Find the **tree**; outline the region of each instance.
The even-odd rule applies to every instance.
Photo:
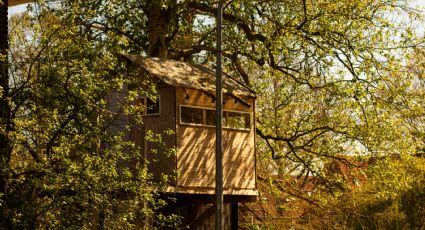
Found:
[[[406,155],[416,154],[423,146],[423,141],[418,141],[417,129],[424,130],[418,124],[424,116],[423,88],[415,87],[418,77],[405,71],[409,53],[414,49],[423,47],[423,39],[415,34],[414,22],[422,19],[422,11],[409,7],[408,2],[400,0],[342,1],[275,0],[261,1],[235,1],[226,1],[224,15],[224,43],[225,71],[253,88],[257,93],[257,124],[259,163],[259,173],[273,190],[281,188],[270,179],[269,171],[279,179],[291,179],[295,176],[320,181],[322,191],[335,195],[344,191],[340,178],[326,174],[323,165],[336,160],[355,166],[345,155],[361,157],[365,156]],[[82,62],[86,68],[77,79],[98,79],[102,76],[115,76],[115,71],[119,71],[119,64],[111,54],[119,52],[184,60],[213,65],[215,28],[213,20],[216,9],[212,1],[204,0],[190,0],[126,1],[70,0],[66,1],[48,1],[38,4],[36,9],[38,13],[50,12],[61,22],[66,22],[73,27],[72,33],[61,36],[67,43],[57,47],[71,49],[60,66],[67,67],[58,72],[54,71],[45,75],[60,74],[81,62],[69,62],[75,53],[77,57],[90,57]],[[65,38],[73,36],[86,51],[81,53],[72,51],[72,43]],[[84,104],[94,104],[94,95],[101,95],[93,89],[104,89],[97,86],[87,90],[92,101]],[[98,49],[108,55],[98,57]],[[304,194],[297,198],[312,199]],[[95,66],[89,63],[101,63]]]
[[[410,156],[404,156],[399,158],[387,158],[381,161],[372,162],[365,171],[368,176],[368,180],[359,188],[345,193],[340,196],[332,197],[325,194],[327,203],[319,208],[311,206],[309,211],[310,217],[310,224],[313,226],[333,226],[338,229],[422,229],[424,226],[425,207],[424,198],[424,159]]]
[[[126,137],[127,130],[123,127],[115,129],[117,120],[133,117],[136,123],[140,115],[131,100],[150,92],[138,88],[128,92],[129,96],[115,105],[119,109],[111,110],[107,98],[111,93],[119,92],[125,84],[142,85],[141,79],[124,76],[123,62],[119,62],[114,51],[118,51],[120,38],[115,38],[115,43],[105,43],[102,37],[95,38],[85,31],[72,19],[64,20],[40,8],[33,10],[34,16],[27,14],[11,18],[10,49],[10,73],[8,78],[11,83],[6,99],[10,102],[11,128],[7,133],[10,146],[10,157],[3,164],[1,178],[6,184],[0,198],[1,211],[0,225],[6,229],[30,229],[49,228],[56,229],[69,228],[73,229],[140,228],[149,221],[154,223],[152,227],[176,223],[176,217],[157,214],[156,210],[163,206],[164,201],[157,197],[158,186],[150,182],[145,160],[140,147]],[[153,135],[150,140],[162,143]]]

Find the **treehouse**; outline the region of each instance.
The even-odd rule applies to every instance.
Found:
[[[141,101],[145,108],[143,112],[143,128],[132,132],[130,137],[136,140],[143,140],[146,130],[158,133],[168,130],[172,130],[173,135],[163,136],[166,146],[176,148],[176,154],[172,156],[148,153],[151,149],[155,148],[154,143],[141,143],[150,162],[150,170],[159,178],[161,174],[173,175],[173,171],[178,173],[169,183],[168,192],[190,195],[214,195],[215,179],[215,76],[214,70],[201,66],[179,61],[156,58],[143,58],[131,55],[122,56],[133,65],[142,68],[141,76],[151,79],[156,85],[158,95],[155,100],[144,97]],[[232,198],[233,202],[255,199],[257,194],[256,183],[255,130],[255,96],[252,90],[226,74],[223,78],[223,180],[225,199]]]

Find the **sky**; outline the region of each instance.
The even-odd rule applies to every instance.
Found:
[[[26,8],[28,4],[22,4],[20,5],[9,7],[8,14],[9,12],[9,17],[14,14],[26,11]]]
[[[14,7],[9,7],[9,16],[13,14],[22,12],[26,10],[26,6],[29,4],[20,4],[22,5],[12,6]]]
[[[29,4],[20,4],[22,5],[14,6],[9,8],[9,16],[13,14],[22,12],[26,10],[26,6]],[[418,6],[425,7],[425,0],[413,0],[412,2],[412,6]]]
[[[22,12],[26,10],[26,6],[29,4],[20,4],[22,5],[14,6],[9,8],[9,16],[13,14]],[[413,0],[411,5],[414,6],[418,6],[425,7],[425,0]]]
[[[411,3],[416,6],[420,6],[425,7],[425,0],[415,0]]]

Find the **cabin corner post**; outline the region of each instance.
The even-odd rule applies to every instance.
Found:
[[[223,229],[224,224],[223,211],[223,154],[222,131],[222,118],[223,114],[222,109],[223,104],[222,103],[222,42],[222,18],[223,4],[222,0],[219,0],[217,10],[217,29],[216,40],[217,44],[216,73],[216,101],[215,99],[216,107],[216,167],[215,190],[216,199],[215,202],[216,207],[215,214],[215,229],[219,230]]]

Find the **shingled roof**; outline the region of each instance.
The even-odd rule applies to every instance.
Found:
[[[158,58],[145,58],[134,55],[123,54],[121,56],[135,64],[138,65],[163,82],[170,85],[188,88],[200,89],[211,93],[215,92],[215,70],[202,65],[198,65],[180,61]],[[223,73],[223,93],[241,96],[255,96],[254,92],[246,86],[227,75]]]

